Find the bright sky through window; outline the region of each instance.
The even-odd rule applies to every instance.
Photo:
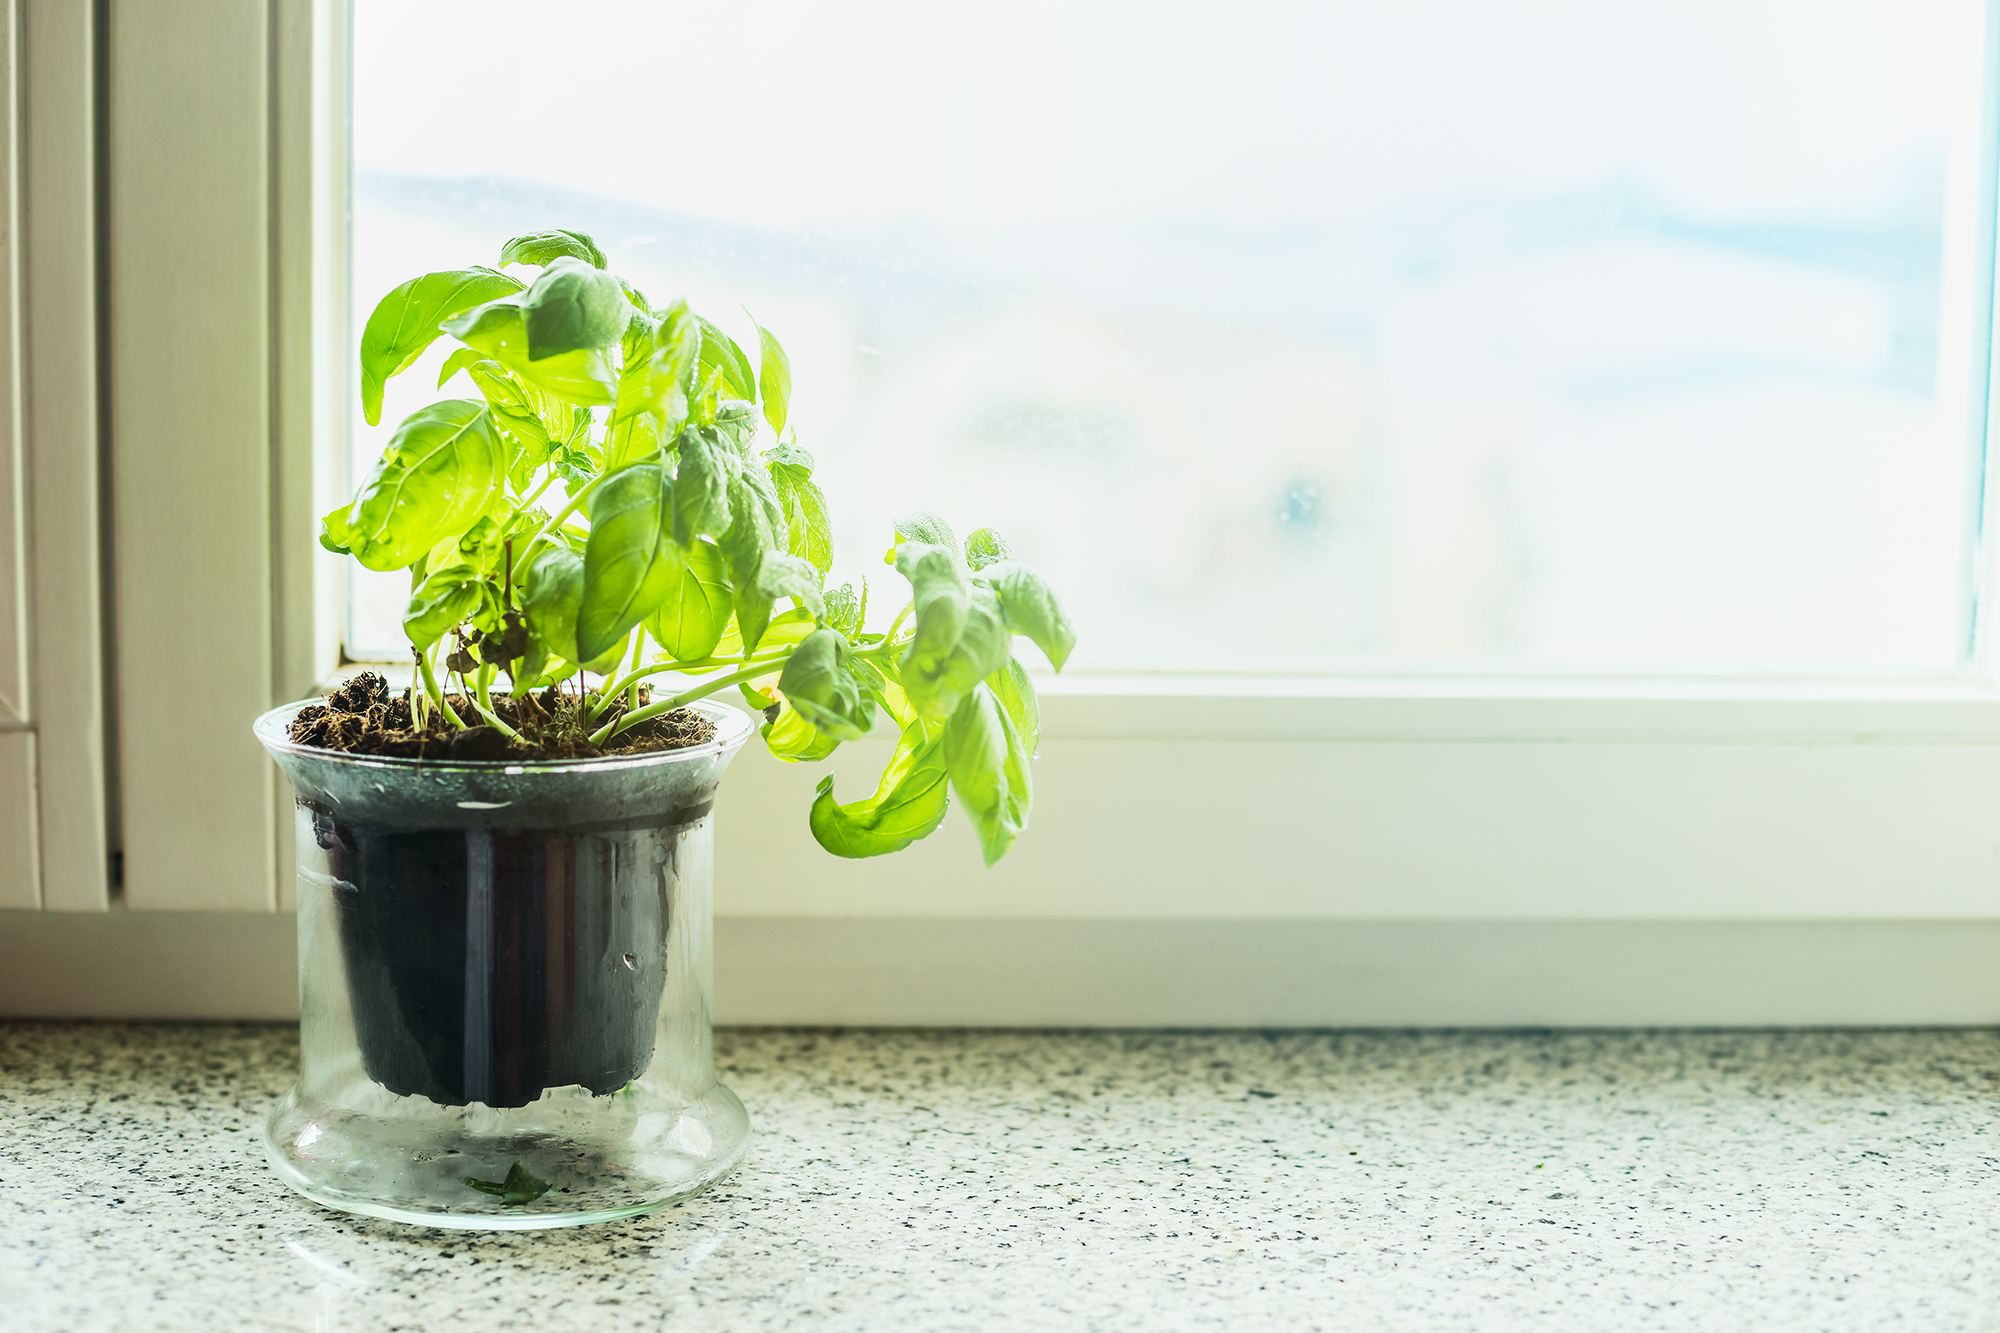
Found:
[[[797,372],[793,419],[834,505],[840,578],[901,589],[880,558],[900,507],[929,496],[961,530],[992,524],[1065,589],[1085,669],[1930,671],[1958,663],[1966,636],[1981,259],[1980,4],[1808,3],[1016,4],[484,4],[359,0],[356,17],[354,279],[358,313],[407,276],[495,259],[509,235],[551,227],[582,229],[656,302],[681,293],[717,317],[746,304],[787,342]],[[400,656],[398,581],[365,575],[355,590],[351,652]],[[382,432],[357,426],[357,469],[434,384],[445,345],[391,386]]]

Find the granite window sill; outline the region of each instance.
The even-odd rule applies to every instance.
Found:
[[[414,1229],[329,1213],[287,1192],[261,1161],[259,1119],[292,1076],[297,1034],[286,1026],[0,1026],[0,1286],[15,1333],[102,1328],[855,1329],[1787,1329],[1990,1329],[2000,1295],[2000,1036],[1991,1031],[1078,1033],[741,1029],[718,1032],[718,1060],[758,1125],[747,1166],[710,1194],[648,1218],[565,1232],[488,1235]]]

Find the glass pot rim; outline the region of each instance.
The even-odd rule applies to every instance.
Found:
[[[289,724],[299,711],[310,705],[326,703],[324,696],[285,703],[257,717],[251,727],[256,737],[269,751],[287,753],[319,763],[406,772],[526,775],[574,772],[601,773],[681,764],[730,755],[745,744],[755,724],[743,710],[709,697],[684,705],[708,718],[716,729],[713,740],[695,746],[638,753],[555,760],[455,760],[356,754],[301,744],[290,739]]]

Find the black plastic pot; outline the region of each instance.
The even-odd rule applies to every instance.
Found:
[[[525,1106],[549,1088],[578,1085],[597,1095],[615,1091],[643,1071],[652,1056],[663,984],[673,841],[670,830],[641,827],[607,831],[450,829],[411,831],[341,821],[328,810],[312,811],[318,843],[346,868],[336,892],[340,941],[363,1066],[370,1078],[399,1095],[421,1095],[445,1105]]]

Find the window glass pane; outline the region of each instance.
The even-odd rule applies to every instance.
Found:
[[[902,594],[880,557],[896,514],[932,506],[963,530],[992,524],[1067,594],[1085,668],[1931,671],[1960,662],[1967,633],[1984,317],[1979,4],[1460,2],[1271,4],[546,4],[360,0],[356,11],[353,246],[357,321],[396,283],[427,269],[494,261],[509,235],[552,227],[586,230],[655,302],[681,293],[742,338],[745,303],[792,351],[798,440],[819,457],[836,517],[841,577]],[[400,580],[367,576],[356,590],[353,650],[399,653]],[[356,428],[357,477],[397,419],[432,394],[443,348],[392,385],[383,429]]]

